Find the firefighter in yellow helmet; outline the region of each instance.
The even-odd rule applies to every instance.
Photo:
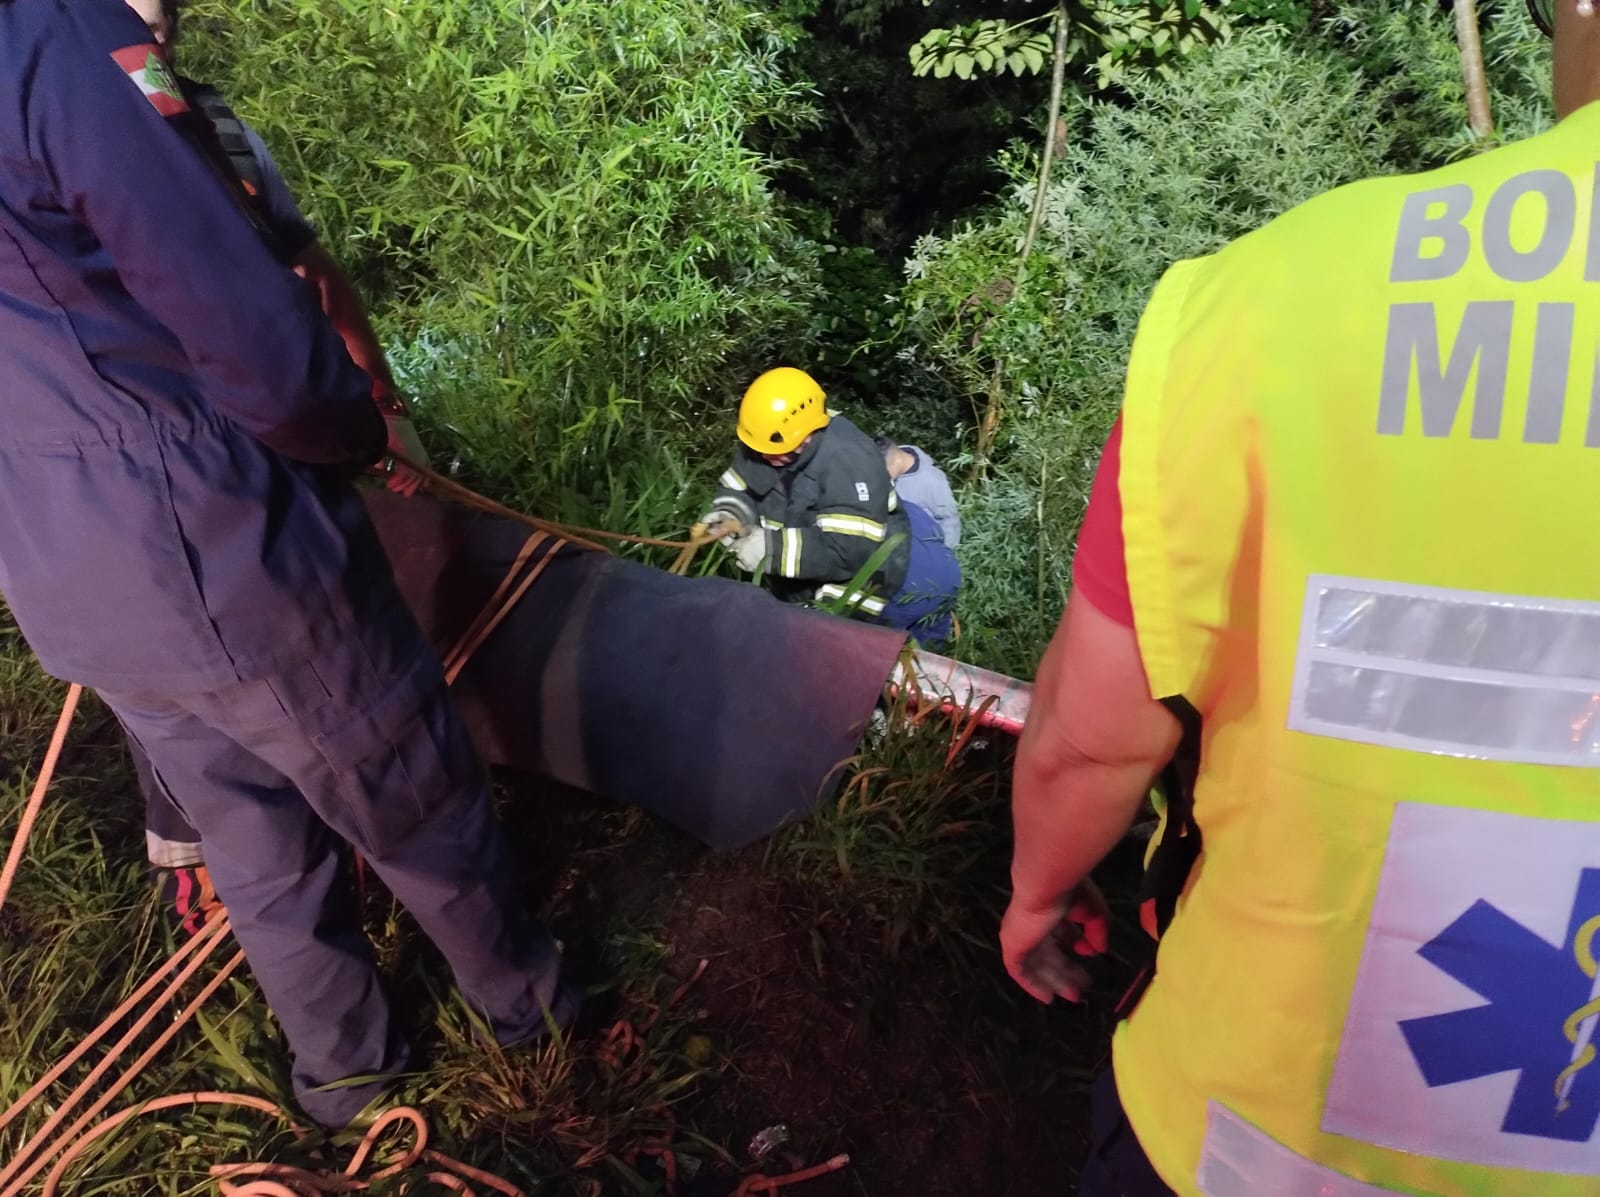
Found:
[[[1107,948],[1105,909],[1087,874],[1128,828],[1151,778],[1181,743],[1176,707],[1197,717],[1199,759],[1187,836],[1199,850],[1160,944],[1153,979],[1117,1032],[1081,1193],[1225,1197],[1530,1195],[1572,1197],[1600,1192],[1600,696],[1600,21],[1594,0],[1554,0],[1558,125],[1544,134],[1419,176],[1370,179],[1316,198],[1208,258],[1175,264],[1152,294],[1131,353],[1118,451],[1108,451],[1079,543],[1077,589],[1043,662],[1015,769],[1013,894],[1000,934],[1010,974],[1038,999],[1079,998],[1085,979],[1073,958]]]
[[[876,443],[846,418],[829,412],[822,387],[805,371],[781,366],[758,376],[744,395],[737,418],[738,451],[734,462],[720,479],[721,489],[701,522],[722,536],[743,570],[766,574],[781,597],[830,603],[840,601],[858,615],[912,631],[924,644],[947,640],[961,571],[931,515],[898,499]],[[877,562],[861,588],[850,586],[863,569]]]

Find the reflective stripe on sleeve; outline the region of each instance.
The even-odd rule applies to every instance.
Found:
[[[198,866],[204,863],[203,846],[200,842],[174,841],[166,839],[146,829],[147,855],[150,864],[155,867],[172,869]]]
[[[720,477],[719,484],[728,489],[744,491],[749,487],[736,470],[730,467]]]
[[[886,602],[883,598],[857,591],[852,591],[847,602],[848,606],[862,610],[874,615],[881,615],[886,608]],[[816,593],[817,599],[828,602],[843,598],[845,594],[844,585],[830,583],[819,587]]]
[[[886,534],[885,525],[862,516],[839,514],[825,514],[816,516],[815,523],[820,530],[838,534],[856,536],[879,542],[883,540]]]
[[[801,560],[802,530],[798,528],[784,528],[782,534],[782,548],[779,572],[784,576],[793,577],[798,576]]]

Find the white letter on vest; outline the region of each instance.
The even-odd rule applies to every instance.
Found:
[[[1449,436],[1474,366],[1478,365],[1470,436],[1476,439],[1493,439],[1499,436],[1508,365],[1513,309],[1512,301],[1485,301],[1468,303],[1446,366],[1442,366],[1436,314],[1431,303],[1404,303],[1391,305],[1386,340],[1377,431],[1384,435],[1400,435],[1404,430],[1414,361],[1423,432],[1428,438]]]
[[[1594,168],[1594,178],[1591,202],[1591,212],[1585,282],[1600,282],[1600,162]]]
[[[1532,282],[1546,277],[1561,263],[1571,245],[1574,230],[1576,196],[1570,177],[1551,168],[1525,172],[1505,181],[1490,199],[1485,211],[1482,235],[1484,256],[1494,273],[1504,280],[1512,282]],[[1537,243],[1525,253],[1517,250],[1511,242],[1511,221],[1519,200],[1534,191],[1545,198],[1545,220]]]
[[[1438,281],[1451,277],[1466,263],[1470,250],[1470,237],[1462,222],[1473,204],[1473,191],[1467,184],[1459,183],[1406,196],[1401,213],[1390,274],[1390,282]],[[1434,257],[1422,257],[1422,244],[1429,237],[1443,242],[1442,251]],[[1430,215],[1430,210],[1439,203],[1445,207],[1438,215]]]
[[[1600,448],[1600,350],[1597,350],[1592,384],[1589,420],[1585,444],[1589,448]]]
[[[1526,444],[1556,444],[1560,440],[1568,380],[1574,325],[1574,305],[1570,303],[1541,303],[1538,309],[1533,361],[1523,439]]]

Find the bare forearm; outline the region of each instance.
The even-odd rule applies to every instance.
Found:
[[[1013,813],[1015,840],[1012,877],[1015,900],[1031,909],[1044,909],[1084,879],[1126,832],[1136,814],[1160,762],[1145,762],[1104,765],[1081,759],[1039,759],[1047,753],[1028,754],[1026,746],[1019,756],[1014,782]]]
[[[1180,729],[1174,717],[1148,694],[1133,631],[1108,619],[1089,603],[1074,594],[1058,632],[1041,663],[1034,707],[1020,743],[1013,783],[1013,814],[1016,844],[1013,862],[1014,900],[1029,909],[1043,909],[1082,880],[1128,829],[1156,773],[1176,749]]]

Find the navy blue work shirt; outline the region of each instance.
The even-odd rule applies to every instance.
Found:
[[[384,452],[385,426],[370,399],[370,379],[351,360],[309,287],[273,258],[217,170],[182,132],[185,105],[141,21],[122,0],[0,0],[0,588],[30,645],[50,673],[105,689],[209,690],[265,676],[337,639],[393,592],[386,564],[348,477]]]

